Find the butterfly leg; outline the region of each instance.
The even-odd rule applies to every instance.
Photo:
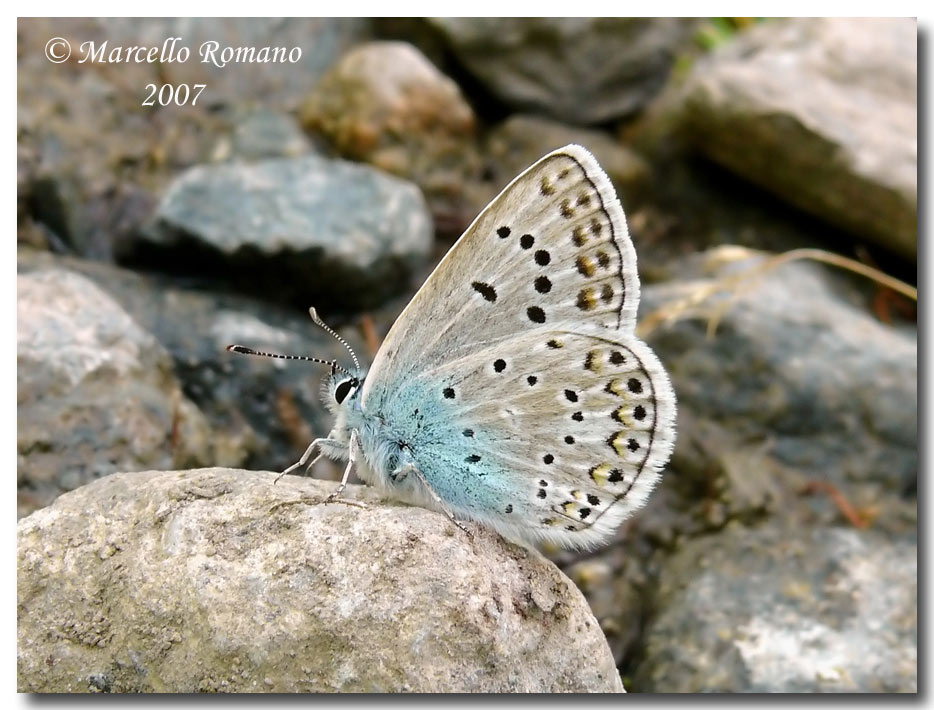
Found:
[[[316,438],[309,446],[298,461],[279,474],[273,483],[276,483],[284,476],[297,469],[305,465],[314,450],[324,446],[329,446],[343,448],[343,443],[337,439],[327,438]],[[309,469],[315,463],[324,455],[324,451],[320,450],[318,455],[309,463],[307,463]]]
[[[338,498],[345,488],[351,472],[354,468],[357,460],[357,455],[359,436],[357,429],[351,430],[350,440],[348,446],[348,461],[338,488],[324,500],[325,503],[332,502]]]
[[[389,475],[390,481],[394,484],[400,484],[407,478],[408,474],[416,470],[415,464],[411,462],[408,462],[395,468]]]
[[[425,478],[421,471],[411,462],[407,462],[393,471],[390,475],[394,480],[402,480],[410,473],[414,474],[420,482],[441,511],[445,513],[450,520],[470,538],[472,539],[472,533],[462,524],[455,518],[453,513],[440,497],[433,489]]]

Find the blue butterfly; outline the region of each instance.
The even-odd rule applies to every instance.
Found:
[[[626,229],[625,216],[609,180],[589,151],[573,144],[548,154],[517,177],[486,207],[446,255],[391,328],[368,372],[352,353],[353,369],[333,363],[323,400],[336,419],[329,436],[315,440],[286,474],[306,465],[313,454],[347,462],[342,482],[330,501],[341,493],[351,472],[400,499],[445,512],[454,519],[473,519],[520,543],[547,541],[566,548],[592,547],[608,539],[628,515],[644,503],[674,449],[676,400],[666,373],[653,351],[634,335],[640,288],[634,248]],[[337,337],[311,309],[314,321]],[[228,349],[261,355],[241,345]]]

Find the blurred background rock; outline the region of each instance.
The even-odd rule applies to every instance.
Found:
[[[313,366],[242,358],[223,352],[231,342],[325,358],[345,356],[339,345],[310,323],[306,308],[313,304],[368,360],[404,305],[457,236],[508,181],[544,153],[573,141],[590,148],[613,180],[627,213],[644,285],[643,319],[779,252],[806,246],[841,254],[914,284],[917,266],[917,25],[912,19],[166,19],[19,19],[18,27],[17,223],[18,249],[18,512],[23,517],[68,490],[115,471],[222,465],[281,471],[330,425],[317,396],[322,373]],[[917,689],[917,337],[914,302],[871,281],[821,265],[794,263],[769,270],[738,293],[681,312],[645,333],[672,375],[679,398],[678,444],[661,486],[611,546],[588,555],[552,554],[584,591],[603,629],[629,691],[913,691]],[[300,46],[298,64],[135,64],[49,63],[44,44],[55,37],[120,45],[155,45],[175,35],[194,51],[206,39],[233,46]],[[197,106],[141,106],[147,83],[207,83]]]

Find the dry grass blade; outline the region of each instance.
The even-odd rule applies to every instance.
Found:
[[[641,321],[636,331],[642,338],[664,324],[670,324],[687,315],[696,313],[696,309],[713,296],[719,294],[726,294],[726,300],[713,307],[708,317],[707,335],[712,338],[722,317],[739,296],[755,287],[760,277],[784,264],[798,260],[812,260],[836,266],[866,277],[917,302],[917,289],[874,268],[849,258],[819,249],[801,248],[772,256],[742,272],[728,275],[712,281],[698,283],[692,287],[689,294],[656,310]],[[736,261],[758,255],[758,251],[730,245],[716,250],[713,258],[722,261]]]

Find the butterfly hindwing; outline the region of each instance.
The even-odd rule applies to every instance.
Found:
[[[622,519],[644,502],[673,446],[675,400],[666,375],[652,350],[636,339],[618,340],[566,331],[542,331],[503,341],[419,375],[416,385],[424,401],[434,399],[430,423],[410,433],[413,456],[428,481],[454,512],[483,522],[514,538],[551,540],[568,547],[583,547],[600,541],[617,527]]]

